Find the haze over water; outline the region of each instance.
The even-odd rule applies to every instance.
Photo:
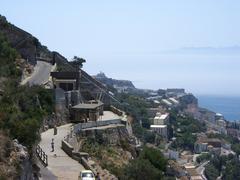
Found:
[[[107,66],[100,64],[102,63],[95,64],[90,61],[86,64],[85,68],[92,74],[96,73],[100,70],[106,73],[109,77],[132,80],[136,87],[149,89],[170,88],[184,88],[189,92],[196,94],[207,94],[232,96],[235,95],[240,95],[240,77],[239,73],[240,63],[238,55],[217,55],[195,54],[153,54],[133,55],[115,55],[103,60],[109,64]],[[112,63],[112,59],[123,62],[121,63]],[[99,57],[100,62],[103,57]]]
[[[174,88],[185,88],[187,92],[203,95],[240,96],[240,38],[239,34],[240,0],[203,0],[199,1],[185,0],[174,0],[170,1],[162,0],[153,0],[145,1],[137,0],[129,1],[125,0],[119,1],[104,0],[100,1],[81,1],[77,0],[63,1],[51,0],[33,1],[29,0],[17,1],[13,3],[7,0],[1,0],[0,13],[5,16],[12,23],[34,35],[51,50],[56,50],[70,59],[75,55],[85,58],[87,62],[83,67],[89,74],[95,74],[102,70],[107,76],[118,79],[125,79],[132,80],[136,87],[145,89]],[[233,98],[232,103],[237,100]],[[42,13],[38,10],[44,10]]]

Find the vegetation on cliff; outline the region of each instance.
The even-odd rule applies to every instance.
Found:
[[[6,180],[10,178],[11,176],[14,180],[17,177],[19,168],[17,162],[18,162],[16,158],[13,156],[12,152],[14,148],[13,149],[13,145],[9,137],[2,131],[0,131],[0,180]]]
[[[20,77],[21,73],[20,69],[18,68],[17,67],[16,62],[16,58],[19,57],[19,56],[16,50],[12,48],[11,47],[4,36],[0,33],[0,78],[12,78],[16,79]]]
[[[210,159],[210,163],[206,166],[205,174],[208,179],[210,180],[214,180],[221,175],[222,175],[221,179],[225,180],[240,179],[240,161],[238,157],[233,155],[223,156],[219,156],[215,155]]]
[[[206,126],[204,123],[197,120],[190,116],[186,115],[180,115],[177,113],[173,111],[170,114],[170,121],[174,128],[174,132],[173,136],[177,139],[172,143],[171,147],[175,149],[183,149],[193,151],[194,149],[194,144],[197,138],[195,134],[195,133],[204,132],[206,131]]]
[[[124,167],[123,172],[124,172],[122,177],[119,178],[121,179],[140,180],[149,180],[147,179],[156,180],[163,179],[165,168],[166,170],[167,161],[163,156],[160,150],[152,148],[146,147],[144,147],[142,151],[140,153],[139,157],[131,161],[130,162],[129,164]]]
[[[17,63],[17,58],[21,57],[16,51],[16,50],[12,48],[4,37],[0,34],[0,69],[1,67],[0,76],[0,80],[2,94],[0,97],[0,128],[9,133],[12,138],[17,138],[20,142],[29,147],[33,145],[39,137],[38,133],[43,117],[48,114],[52,112],[53,108],[53,100],[51,91],[46,90],[39,86],[19,86],[19,81],[21,77],[21,70]]]

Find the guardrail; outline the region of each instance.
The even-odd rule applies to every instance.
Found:
[[[45,166],[48,166],[48,156],[47,155],[42,149],[39,145],[37,145],[36,150],[36,154],[41,161]]]

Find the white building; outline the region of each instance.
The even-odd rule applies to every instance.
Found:
[[[157,114],[156,114],[155,118],[153,120],[153,124],[156,125],[165,125],[169,124],[169,114],[167,113],[165,114],[159,114],[161,115]]]
[[[169,101],[175,105],[178,105],[179,103],[179,101],[174,98],[169,98]]]
[[[226,121],[222,119],[220,119],[216,121],[216,123],[218,127],[218,131],[222,134],[227,134],[226,125]]]
[[[165,105],[169,106],[169,107],[173,105],[171,102],[166,99],[162,99],[162,101]]]
[[[162,136],[162,137],[167,139],[168,137],[167,125],[151,125],[150,128],[155,132]]]

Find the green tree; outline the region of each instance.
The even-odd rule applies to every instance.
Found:
[[[209,164],[206,166],[205,173],[205,174],[208,180],[216,180],[219,175],[219,171],[215,168],[213,164]]]
[[[150,161],[146,159],[140,158],[136,158],[138,159],[133,160],[125,167],[124,172],[125,172],[124,177],[123,177],[119,179],[134,180],[158,180],[163,178],[162,173],[162,172],[152,165]]]
[[[75,68],[76,66],[77,70],[81,69],[83,67],[83,63],[87,62],[86,61],[86,60],[77,56],[74,56],[72,62],[71,63]]]
[[[164,157],[160,150],[154,148],[144,147],[143,151],[140,154],[140,158],[146,159],[149,160],[154,167],[162,171],[164,171],[166,167],[167,161]]]

